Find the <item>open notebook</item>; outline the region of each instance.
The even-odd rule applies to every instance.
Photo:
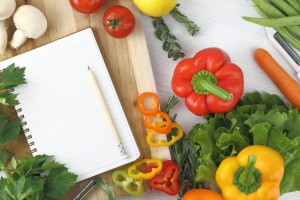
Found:
[[[63,38],[41,47],[9,59],[4,61],[0,62],[0,69],[4,68],[13,63],[21,67],[25,67],[25,76],[27,84],[15,88],[20,104],[16,108],[19,117],[24,117],[22,121],[27,123],[23,128],[24,130],[29,129],[25,134],[30,145],[33,155],[41,154],[54,155],[56,160],[61,163],[66,164],[70,171],[78,175],[77,182],[109,170],[136,160],[141,155],[133,135],[124,113],[104,62],[91,29],[89,28],[84,30]],[[88,65],[94,74],[115,128],[127,154],[126,157],[120,155],[104,113],[100,108],[98,99],[88,74]]]

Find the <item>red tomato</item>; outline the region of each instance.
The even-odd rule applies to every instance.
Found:
[[[103,21],[104,27],[108,33],[112,36],[116,38],[123,38],[127,36],[134,30],[135,24],[135,19],[133,15],[129,9],[123,6],[119,5],[115,5],[108,8],[103,15]]]
[[[79,12],[86,13],[84,14],[89,14],[95,12],[101,7],[104,2],[104,0],[69,0],[70,3],[73,8]]]

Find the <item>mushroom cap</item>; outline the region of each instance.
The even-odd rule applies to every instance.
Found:
[[[42,12],[40,10],[33,6],[29,5],[23,5],[18,8],[13,17],[14,22],[17,29],[21,31],[29,38],[31,38],[35,39],[43,35],[45,32],[47,28],[47,22],[46,18]]]
[[[16,4],[15,0],[0,0],[0,20],[4,20],[12,16],[16,8]]]

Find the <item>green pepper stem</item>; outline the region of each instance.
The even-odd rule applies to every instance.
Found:
[[[191,84],[193,85],[194,91],[198,94],[212,94],[220,98],[225,101],[228,101],[232,99],[233,95],[227,91],[216,85],[217,81],[214,75],[210,72],[205,70],[201,70],[201,71],[195,74],[192,79]]]
[[[241,174],[239,178],[239,182],[245,186],[248,186],[254,183],[256,180],[254,175],[253,172],[255,170],[254,166],[256,162],[256,156],[252,155],[251,154],[248,158],[248,162],[246,166],[244,171]]]

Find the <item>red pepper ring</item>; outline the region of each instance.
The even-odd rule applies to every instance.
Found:
[[[163,167],[161,172],[155,176],[150,180],[150,185],[152,189],[162,191],[170,195],[174,195],[178,194],[180,188],[178,178],[179,180],[180,170],[177,164],[172,161],[171,161],[168,160],[163,162],[163,166],[165,164]]]
[[[140,94],[137,100],[137,105],[139,110],[143,115],[147,116],[157,114],[155,113],[159,112],[159,99],[157,95],[157,94],[150,92],[145,92],[141,94]],[[154,104],[152,109],[145,110],[144,106],[143,102],[146,97],[150,97],[154,100]]]
[[[146,116],[144,120],[144,125],[146,128],[154,130],[156,133],[167,134],[171,131],[173,123],[172,122],[168,114],[164,112],[157,112],[156,114],[152,115]],[[155,116],[154,115],[159,119],[159,118],[164,119],[164,123],[165,122],[163,126],[159,123],[161,122],[149,122],[151,121],[151,117]]]

